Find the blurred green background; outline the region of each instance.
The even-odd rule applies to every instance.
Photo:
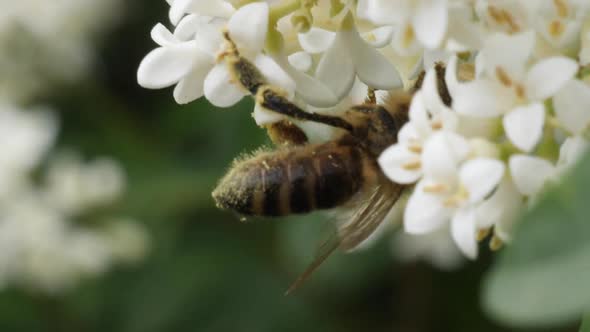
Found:
[[[145,223],[151,236],[150,254],[145,261],[132,267],[118,267],[100,278],[85,280],[76,288],[60,296],[50,296],[14,288],[0,292],[0,331],[114,331],[137,332],[174,331],[501,331],[512,330],[495,324],[482,313],[480,302],[480,281],[490,265],[493,256],[485,250],[479,260],[453,272],[442,272],[422,263],[403,264],[392,258],[390,234],[368,250],[348,255],[339,253],[330,258],[300,290],[289,296],[282,294],[312,259],[319,243],[329,232],[328,219],[321,214],[272,220],[251,220],[241,224],[236,216],[216,209],[209,194],[234,157],[268,143],[265,133],[251,121],[252,101],[246,100],[233,109],[216,109],[202,100],[181,107],[173,101],[170,90],[146,90],[137,85],[135,77],[138,63],[155,46],[148,34],[156,22],[167,22],[167,3],[159,0],[144,2],[128,0],[121,20],[98,43],[98,60],[91,74],[81,82],[56,86],[35,103],[52,105],[59,112],[61,127],[57,146],[75,147],[87,156],[107,155],[119,160],[128,174],[128,190],[123,201],[111,209],[120,214],[133,217]],[[558,330],[575,331],[575,327]]]

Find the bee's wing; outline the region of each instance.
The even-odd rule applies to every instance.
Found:
[[[372,192],[368,193],[366,198],[361,202],[357,203],[358,205],[346,219],[341,219],[337,227],[338,237],[340,240],[339,248],[346,251],[354,249],[370,236],[376,230],[399,199],[403,191],[404,187],[400,185],[392,183],[386,183],[375,188]]]
[[[354,207],[351,207],[350,213],[345,214],[338,223],[336,233],[329,237],[320,247],[317,255],[310,265],[306,269],[293,283],[286,292],[287,295],[297,289],[301,284],[307,280],[310,276],[335,250],[339,248],[346,251],[354,249],[372,234],[382,222],[398,200],[403,191],[404,187],[393,183],[387,183],[377,187],[372,191],[355,200]]]

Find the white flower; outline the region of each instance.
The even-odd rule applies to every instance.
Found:
[[[399,32],[395,34],[403,37],[399,38],[406,45],[411,45],[416,40],[429,49],[434,49],[439,47],[447,31],[448,15],[447,0],[359,0],[357,9],[358,15],[369,20],[378,25],[392,25],[396,26]]]
[[[344,20],[341,28],[336,34],[333,41],[324,54],[318,66],[316,73],[317,78],[331,88],[339,100],[348,94],[354,83],[356,77],[369,86],[378,89],[389,90],[403,86],[402,85],[401,77],[393,65],[380,53],[362,39],[356,28],[351,13]]]
[[[125,176],[120,165],[110,158],[100,158],[88,163],[83,163],[78,156],[72,153],[65,153],[52,160],[47,171],[45,192],[47,200],[64,214],[68,215],[77,214],[85,210],[114,202],[123,192],[125,185]]]
[[[453,131],[457,126],[457,117],[441,100],[438,92],[435,69],[430,69],[425,77],[422,90],[416,92],[412,100],[409,113],[409,122],[404,125],[398,135],[398,142],[387,149],[382,153],[378,160],[382,170],[391,180],[397,183],[408,184],[416,182],[422,175],[422,152],[425,144],[430,136],[440,130]],[[450,135],[451,139],[455,139],[456,135]]]
[[[170,5],[169,17],[171,22],[175,25],[179,23],[185,14],[196,14],[200,16],[204,16],[228,18],[235,12],[234,7],[226,1],[222,0],[166,0]]]
[[[541,138],[545,115],[544,100],[551,97],[571,79],[577,71],[578,67],[575,61],[562,56],[556,56],[543,59],[528,69],[527,63],[532,53],[534,44],[534,33],[530,32],[512,36],[500,34],[493,35],[486,41],[486,45],[479,56],[477,72],[479,77],[471,82],[451,86],[454,100],[453,107],[458,113],[470,116],[491,117],[503,115],[503,125],[507,137],[518,148],[526,152],[531,151]]]
[[[478,229],[477,208],[498,185],[504,174],[504,164],[498,160],[487,158],[476,158],[460,163],[467,156],[468,146],[466,141],[459,139],[451,139],[451,133],[441,132],[432,136],[426,146],[423,159],[424,163],[424,178],[417,184],[414,192],[408,203],[404,217],[404,223],[406,231],[413,234],[426,234],[441,227],[451,220],[451,234],[460,249],[467,257],[474,259],[477,255],[477,242],[476,237]]]
[[[157,89],[177,84],[174,93],[177,103],[187,103],[196,99],[203,95],[213,104],[220,107],[228,107],[236,103],[249,93],[232,81],[232,76],[224,62],[216,63],[216,58],[224,43],[221,32],[222,22],[203,18],[195,15],[188,15],[181,21],[173,34],[159,24],[152,31],[152,38],[161,46],[148,54],[142,61],[138,70],[138,82],[144,87]],[[266,37],[268,22],[268,5],[264,3],[253,3],[240,8],[227,23],[228,30],[242,55],[252,60],[272,84],[282,87],[292,95],[295,89],[295,83],[272,59],[261,53]]]

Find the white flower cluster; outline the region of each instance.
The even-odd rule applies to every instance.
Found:
[[[10,1],[2,1],[2,10],[0,10],[0,98],[16,101],[25,101],[45,89],[51,80],[64,81],[79,79],[86,71],[93,60],[93,52],[92,37],[115,19],[122,3],[120,0],[56,0],[52,1],[34,0],[26,0]]]
[[[143,257],[147,248],[147,235],[142,227],[134,221],[121,218],[111,218],[91,227],[77,226],[73,221],[85,215],[88,211],[114,202],[124,190],[125,178],[119,164],[109,158],[102,158],[86,163],[73,153],[64,154],[50,159],[47,171],[38,176],[34,173],[51,147],[57,132],[57,124],[53,114],[45,110],[23,110],[3,103],[0,107],[0,145],[2,149],[0,156],[0,287],[11,285],[22,286],[49,293],[59,292],[73,286],[80,277],[97,275],[105,271],[112,264],[118,262],[133,262]]]
[[[590,62],[590,1],[582,0],[296,0],[273,1],[169,0],[172,31],[159,24],[152,30],[152,37],[159,46],[145,57],[138,70],[138,82],[146,88],[162,88],[175,85],[174,96],[178,103],[187,103],[203,96],[218,107],[232,106],[248,93],[234,81],[222,59],[225,46],[221,31],[226,28],[241,54],[251,60],[272,84],[282,88],[288,97],[306,110],[329,114],[364,99],[358,92],[369,88],[385,91],[409,85],[423,69],[426,73],[421,89],[415,93],[409,111],[409,121],[399,132],[397,143],[385,150],[379,159],[383,172],[394,182],[415,187],[404,211],[404,229],[408,234],[427,235],[449,228],[451,237],[465,257],[475,259],[478,253],[478,242],[492,233],[490,245],[494,250],[510,240],[515,216],[528,206],[550,181],[554,181],[577,160],[588,144],[590,116],[590,86],[586,80],[584,67]],[[446,63],[445,83],[453,103],[442,102],[434,62]],[[257,107],[254,111],[255,121],[261,125],[281,120],[282,116]]]

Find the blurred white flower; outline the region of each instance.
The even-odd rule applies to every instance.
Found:
[[[0,156],[0,200],[28,181],[31,172],[39,163],[53,143],[57,132],[57,124],[53,114],[45,110],[31,110],[23,111],[10,104],[0,104],[0,145],[2,149]]]
[[[97,159],[85,164],[74,154],[65,154],[50,161],[48,170],[40,173],[40,180],[33,179],[33,174],[41,165],[41,161],[52,145],[56,134],[57,125],[52,113],[46,110],[23,110],[11,105],[4,104],[0,109],[0,145],[4,148],[0,157],[0,288],[15,285],[33,289],[52,294],[59,293],[75,286],[80,278],[102,274],[113,264],[119,262],[134,262],[146,254],[148,240],[145,231],[139,224],[121,219],[112,220],[107,224],[99,223],[91,228],[76,225],[74,218],[91,209],[113,203],[121,194],[125,186],[125,178],[119,163],[107,158]]]
[[[486,42],[484,47],[479,56],[477,72],[480,76],[474,81],[454,86],[452,94],[455,100],[453,107],[459,114],[476,117],[493,117],[503,115],[503,124],[506,135],[511,142],[522,151],[530,152],[540,140],[545,119],[545,108],[543,104],[544,100],[551,97],[569,81],[573,78],[578,68],[575,61],[563,56],[556,56],[543,59],[529,67],[528,63],[533,51],[535,34],[531,31],[517,35],[511,36],[500,34],[494,34]],[[545,78],[551,76],[551,81]]]
[[[465,261],[463,255],[449,235],[450,230],[448,225],[429,233],[418,235],[408,233],[401,231],[396,233],[393,239],[392,248],[393,255],[402,261],[406,262],[423,260],[442,270],[452,270],[460,267]]]
[[[119,164],[113,160],[108,158],[97,159],[88,163],[83,163],[78,155],[71,153],[56,156],[50,163],[47,172],[45,183],[45,194],[48,201],[66,215],[74,215],[86,210],[112,203],[122,195],[125,184],[125,175]]]
[[[0,98],[15,101],[25,101],[48,88],[50,83],[57,81],[73,81],[81,77],[87,72],[94,60],[94,48],[92,41],[94,36],[110,27],[120,16],[121,11],[119,7],[124,3],[120,0],[64,0],[56,1],[23,0],[19,1],[3,1],[0,16]]]

